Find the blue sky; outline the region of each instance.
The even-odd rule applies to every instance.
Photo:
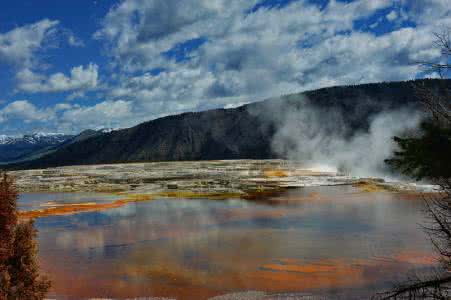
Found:
[[[433,33],[451,27],[451,16],[449,0],[362,0],[358,1],[296,0],[127,0],[66,1],[48,0],[33,1],[6,0],[0,4],[0,134],[22,134],[38,131],[75,133],[88,128],[115,127],[129,127],[147,120],[170,114],[221,107],[231,107],[280,95],[328,86],[371,82],[401,80],[437,76],[420,69],[415,62],[441,60],[440,53],[433,45]]]

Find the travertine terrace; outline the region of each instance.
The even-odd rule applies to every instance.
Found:
[[[351,177],[333,172],[327,172],[302,168],[299,163],[277,160],[229,160],[225,161],[162,162],[103,165],[74,166],[34,170],[17,171],[12,173],[16,178],[18,187],[21,192],[113,192],[148,193],[188,190],[194,192],[240,193],[255,190],[297,187],[308,185],[325,185],[342,184],[350,181]]]
[[[11,173],[16,177],[19,192],[120,192],[127,194],[179,193],[186,192],[201,194],[243,194],[251,192],[267,191],[308,186],[355,184],[369,181],[380,186],[393,188],[394,183],[386,183],[381,179],[363,179],[331,171],[325,171],[305,168],[298,162],[279,160],[229,160],[225,161],[197,161],[138,163],[102,165],[72,166],[46,169],[17,171]],[[396,183],[396,189],[412,189],[412,185]]]

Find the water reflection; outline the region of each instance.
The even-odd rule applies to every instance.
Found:
[[[386,286],[405,271],[412,270],[419,272],[429,269],[434,263],[429,241],[419,227],[422,220],[419,200],[401,200],[396,194],[382,193],[361,193],[350,187],[318,187],[292,191],[273,197],[263,204],[235,199],[227,201],[164,199],[147,202],[132,203],[116,209],[65,216],[56,216],[38,219],[40,256],[43,267],[54,281],[54,295],[73,297],[119,297],[164,296],[182,299],[205,299],[221,294],[238,291],[257,290],[268,292],[284,292],[345,293],[350,297],[359,297],[370,290]]]
[[[19,210],[24,211],[38,210],[46,207],[50,207],[65,204],[69,204],[88,203],[92,202],[99,203],[106,203],[117,200],[121,197],[107,194],[93,193],[65,193],[61,192],[59,193],[30,193],[20,194],[18,201],[18,206]]]

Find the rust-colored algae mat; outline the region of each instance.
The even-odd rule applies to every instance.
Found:
[[[146,195],[129,195],[129,197],[124,199],[117,200],[113,202],[109,203],[101,203],[91,202],[71,204],[62,204],[57,206],[44,209],[35,210],[27,211],[19,211],[19,217],[24,219],[44,217],[55,215],[68,215],[78,213],[88,212],[99,211],[120,207],[129,203],[144,201],[148,201],[154,199],[150,196]]]
[[[244,194],[240,193],[199,192],[185,191],[171,191],[161,192],[151,195],[127,194],[126,198],[114,201],[110,203],[85,202],[81,203],[61,204],[49,208],[26,211],[19,211],[19,217],[24,219],[44,217],[55,215],[68,215],[78,213],[98,211],[106,210],[120,207],[127,204],[132,203],[152,200],[156,197],[164,197],[178,199],[178,198],[191,199],[197,199],[220,200],[235,199],[258,200],[270,196],[276,195],[281,193],[284,189],[275,189],[271,190],[252,191]]]

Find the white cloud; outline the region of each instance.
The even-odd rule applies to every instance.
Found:
[[[10,31],[4,33],[0,33],[0,66],[3,65],[11,66],[16,72],[17,86],[17,90],[34,93],[37,92],[59,92],[79,90],[87,90],[95,88],[98,82],[98,66],[92,63],[85,67],[81,66],[72,68],[68,76],[60,72],[47,76],[41,72],[50,66],[43,61],[42,57],[46,49],[59,47],[60,41],[63,37],[71,47],[80,47],[84,45],[82,41],[78,38],[69,30],[59,27],[59,21],[54,20],[44,19],[35,23],[18,27]]]
[[[254,0],[237,0],[233,1],[221,0],[189,0],[181,2],[176,0],[157,1],[133,0],[131,1],[124,1],[110,10],[104,20],[102,29],[95,33],[94,37],[110,42],[112,55],[119,60],[122,68],[132,70],[147,68],[166,61],[160,57],[160,53],[170,49],[175,44],[186,40],[200,37],[205,34],[219,36],[225,34],[230,29],[224,26],[233,23],[232,19],[238,19],[258,1]]]
[[[156,116],[163,114],[228,105],[232,105],[237,97],[242,97],[236,102],[242,102],[244,97],[251,97],[255,100],[270,96],[297,91],[302,88],[300,66],[305,58],[297,45],[304,39],[319,40],[332,37],[338,32],[352,29],[353,19],[366,16],[377,9],[388,6],[388,1],[360,1],[349,5],[333,1],[324,12],[317,7],[300,1],[281,9],[261,9],[251,14],[246,14],[256,3],[256,1],[188,1],[181,5],[176,1],[123,1],[109,12],[103,23],[103,28],[94,35],[108,41],[111,46],[112,57],[125,73],[120,77],[119,84],[111,90],[110,97],[126,97],[136,102],[137,106]],[[196,51],[189,62],[176,64],[172,59],[163,57],[160,53],[169,50],[177,44],[198,37],[205,37],[208,41]],[[127,72],[144,70],[163,67],[167,70],[154,77],[148,73],[130,76]],[[196,6],[196,10],[187,8]]]
[[[49,41],[56,32],[56,27],[59,22],[54,20],[45,19],[30,25],[19,27],[5,33],[0,33],[0,63],[5,63],[14,65],[18,67],[31,67],[36,61],[35,53],[43,47],[44,42]]]
[[[131,126],[130,120],[133,116],[132,109],[133,104],[128,101],[119,100],[115,101],[105,101],[92,106],[80,106],[64,107],[64,111],[59,120],[61,122],[61,126],[66,126],[85,129],[90,128],[106,127],[113,128],[121,127],[123,124]]]
[[[354,29],[354,21],[370,16],[379,9],[390,7],[394,1],[357,1],[350,3],[331,1],[323,10],[304,1],[297,1],[279,9],[262,8],[251,14],[245,14],[257,1],[212,1],[190,0],[179,6],[177,1],[150,1],[128,0],[111,9],[103,22],[103,27],[94,36],[109,42],[111,57],[121,72],[116,83],[107,96],[133,101],[137,120],[143,113],[150,118],[177,112],[224,106],[232,106],[236,103],[253,101],[273,96],[332,85],[353,84],[378,81],[411,79],[421,70],[414,64],[421,59],[435,59],[439,53],[432,49],[432,28],[428,26],[412,29],[402,29],[380,36]],[[180,43],[199,37],[204,37],[207,41],[191,54],[189,61],[177,62],[160,54]],[[164,68],[163,72],[153,75],[146,71],[155,68]]]
[[[392,10],[391,12],[386,15],[386,19],[389,21],[393,21],[397,19],[398,15],[396,12],[397,11]]]
[[[61,104],[53,109],[57,117],[52,125],[75,131],[83,128],[103,126],[114,127],[130,126],[142,121],[169,114],[218,107],[233,107],[239,104],[299,91],[334,85],[409,79],[424,73],[415,63],[438,59],[441,53],[433,48],[433,33],[446,26],[451,26],[451,9],[446,0],[409,1],[405,0],[364,0],[349,2],[331,0],[323,9],[306,1],[298,0],[280,8],[263,7],[250,14],[257,0],[185,0],[125,0],[112,7],[101,23],[101,28],[94,34],[95,38],[106,43],[109,62],[113,67],[107,87],[98,95],[102,102],[94,105]],[[25,62],[17,76],[19,90],[31,92],[53,92],[72,91],[67,100],[82,98],[85,92],[99,87],[98,68],[96,64],[76,67],[68,74],[59,73],[44,75],[33,68],[33,53],[43,44],[39,42],[19,58],[8,55],[8,62]],[[356,21],[370,17],[381,8],[391,12],[377,20],[376,26],[391,19],[392,31],[379,35],[355,27]],[[189,53],[190,59],[178,61],[164,53],[182,43],[200,38],[206,41]],[[1,51],[9,43],[2,42],[0,34],[0,61],[6,57]],[[406,20],[417,25],[411,28],[400,27]]]
[[[16,76],[18,83],[17,88],[23,91],[35,93],[40,92],[61,92],[77,90],[88,90],[96,88],[98,83],[98,65],[91,63],[87,67],[81,66],[72,68],[69,77],[62,73],[57,73],[53,74],[48,77],[41,75],[35,73],[29,69],[24,69],[18,72]]]
[[[440,26],[446,26],[446,23],[450,24],[449,21],[451,6],[448,0],[425,0],[417,1],[403,0],[403,2],[408,9],[404,11],[411,19],[413,21],[421,25],[429,25],[434,24]]]
[[[23,122],[28,123],[35,121],[47,122],[52,121],[55,117],[53,109],[40,109],[38,108],[27,100],[19,100],[11,103],[6,106],[0,110],[0,123],[7,122],[5,121],[17,119]]]
[[[206,37],[212,43],[232,38],[236,40],[251,38],[262,38],[266,41],[271,38],[273,42],[283,43],[296,41],[308,35],[317,34],[324,32],[328,36],[341,30],[351,29],[353,20],[366,16],[378,9],[384,8],[391,3],[387,0],[366,0],[353,2],[348,4],[332,0],[323,13],[318,7],[299,0],[282,9],[261,9],[252,14],[245,14],[258,2],[254,0],[238,0],[234,1],[218,0],[191,0],[181,3],[176,0],[158,1],[128,0],[112,8],[104,19],[102,29],[96,32],[94,36],[109,42],[111,46],[111,53],[124,70],[134,71],[153,68],[168,62],[159,54],[170,49],[177,44],[193,38]]]
[[[55,111],[63,111],[71,109],[73,106],[71,104],[65,103],[59,103],[55,105]]]
[[[132,126],[135,119],[134,113],[132,111],[133,103],[121,100],[109,101],[104,101],[92,106],[82,106],[77,104],[65,103],[58,103],[53,106],[45,108],[39,108],[28,100],[17,100],[5,106],[0,112],[0,125],[2,122],[5,133],[12,128],[8,125],[18,121],[22,130],[31,131],[41,130],[52,132],[62,132],[77,133],[85,129],[92,129],[105,127],[112,128],[118,128],[124,126]]]
[[[68,44],[74,47],[84,47],[85,45],[83,41],[72,34],[71,33],[68,37]]]

